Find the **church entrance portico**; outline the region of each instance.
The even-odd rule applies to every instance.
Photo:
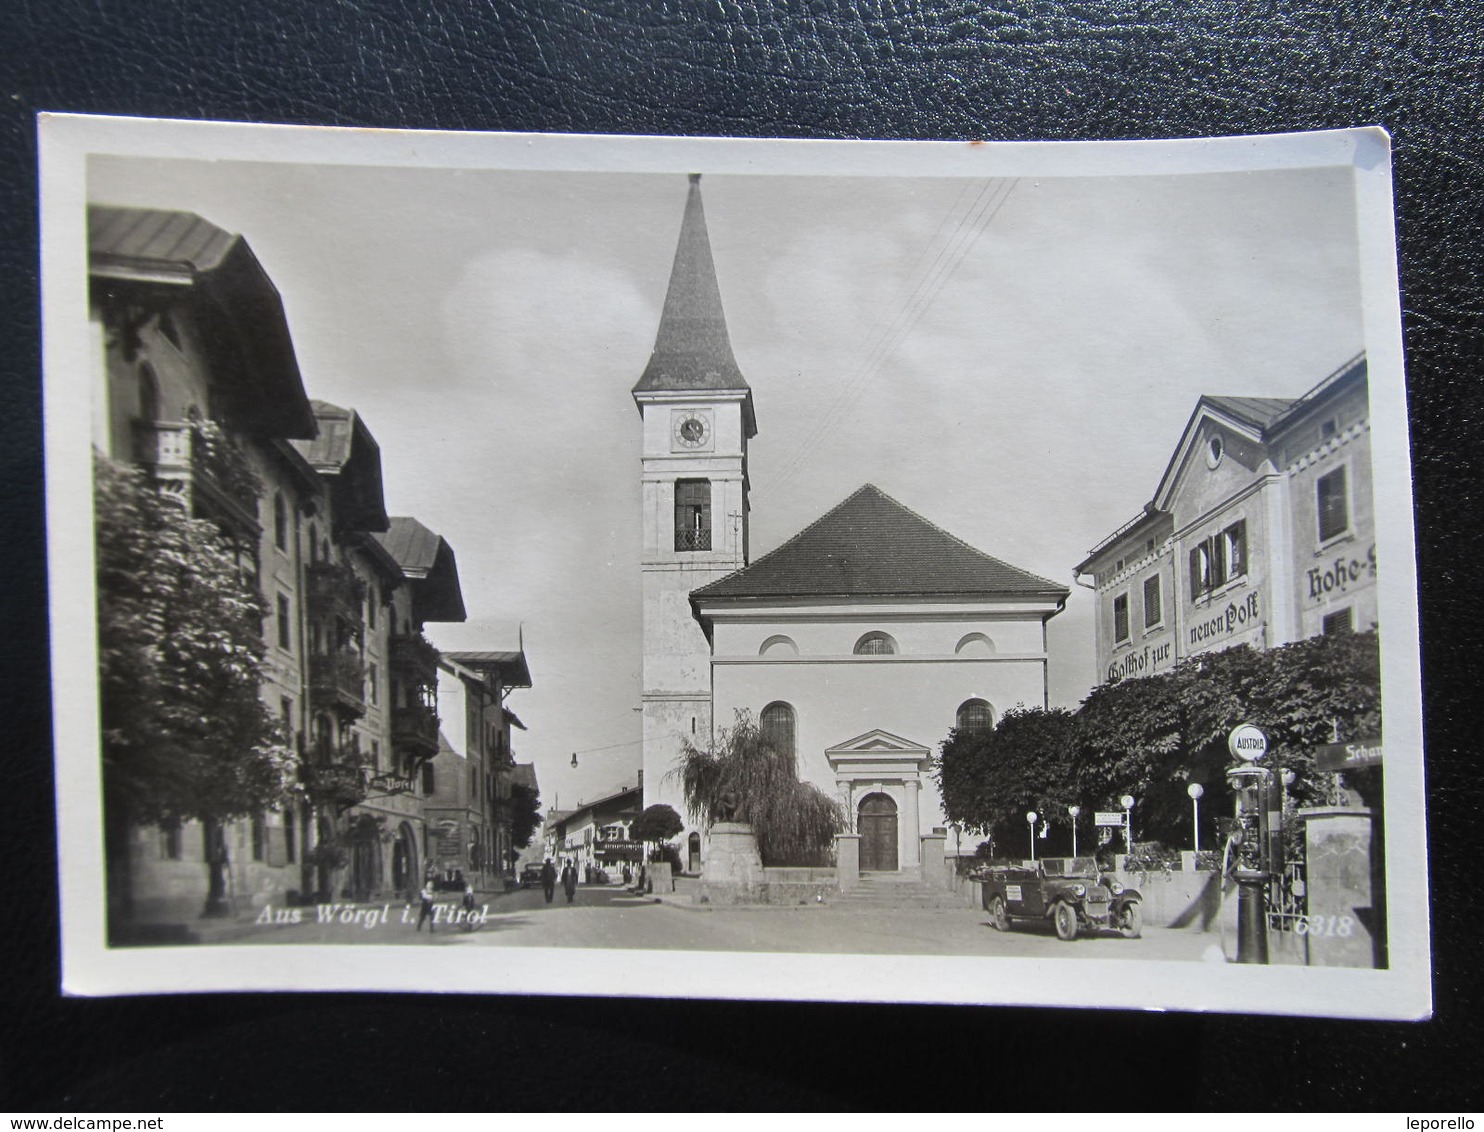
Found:
[[[930,754],[929,749],[896,735],[877,729],[826,750],[825,754],[836,780],[838,793],[853,823],[853,831],[860,836],[860,871],[865,872],[890,872],[916,876],[921,874],[921,842],[920,793]]]

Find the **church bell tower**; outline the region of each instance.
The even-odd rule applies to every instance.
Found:
[[[679,785],[668,778],[686,739],[704,748],[712,737],[710,646],[691,610],[689,593],[748,564],[747,443],[757,433],[751,392],[733,357],[707,231],[698,174],[692,174],[668,289],[652,354],[632,394],[642,416],[642,683],[644,804],[669,803],[693,829]]]

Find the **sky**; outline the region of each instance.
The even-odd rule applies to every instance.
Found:
[[[1211,174],[1002,179],[704,174],[703,198],[734,354],[753,391],[759,431],[750,448],[753,559],[774,548],[868,481],[982,551],[1073,588],[1066,609],[1049,624],[1051,703],[1075,707],[1095,682],[1091,592],[1073,585],[1072,567],[1149,500],[1200,394],[1297,397],[1363,348],[1355,209],[1349,168]],[[414,516],[447,539],[456,551],[468,621],[426,628],[442,649],[510,648],[523,639],[534,683],[508,701],[529,729],[515,737],[516,758],[535,762],[544,804],[568,808],[634,782],[640,762],[640,418],[630,394],[652,347],[688,188],[684,175],[397,168],[92,156],[87,171],[92,202],[193,211],[246,238],[281,294],[308,395],[358,410],[380,444],[388,513]]]

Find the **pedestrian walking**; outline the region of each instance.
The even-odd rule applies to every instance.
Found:
[[[428,921],[430,934],[434,933],[436,921],[434,917],[434,881],[430,875],[426,880],[420,894],[420,911],[416,929],[419,933],[424,922]]]
[[[464,911],[464,931],[473,932],[475,925],[474,919],[475,899],[474,890],[471,882],[465,881],[462,901],[462,907]]]
[[[541,882],[545,897],[545,901],[548,905],[553,902],[557,876],[555,867],[551,859],[547,857],[541,871]]]
[[[572,862],[568,861],[562,874],[562,885],[566,898],[568,905],[573,904],[578,883],[578,873]]]

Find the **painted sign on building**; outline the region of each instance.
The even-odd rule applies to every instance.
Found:
[[[1363,580],[1374,579],[1377,571],[1376,550],[1374,544],[1367,550],[1364,558],[1339,556],[1330,564],[1309,569],[1306,573],[1307,597],[1310,602],[1317,602],[1336,592],[1343,594]]]
[[[1194,646],[1205,642],[1227,638],[1238,632],[1256,627],[1259,615],[1259,594],[1254,589],[1238,602],[1232,602],[1215,615],[1201,620],[1189,629],[1190,644]]]

